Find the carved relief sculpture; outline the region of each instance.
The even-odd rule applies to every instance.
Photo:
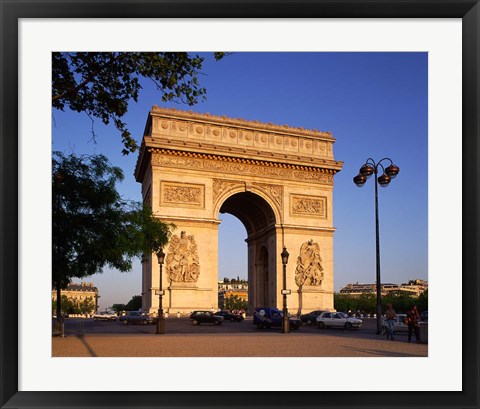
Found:
[[[292,199],[291,200],[292,204],[291,208],[292,214],[301,215],[315,216],[326,218],[326,197],[313,197],[292,195]]]
[[[216,202],[221,195],[227,191],[242,185],[241,184],[241,183],[237,181],[224,180],[220,179],[213,179],[213,199],[215,204]]]
[[[165,189],[164,196],[164,202],[173,203],[200,203],[200,196],[201,192],[199,188],[181,187],[169,187]]]
[[[162,204],[172,204],[192,206],[203,206],[204,200],[204,187],[199,185],[186,185],[174,184],[166,182],[162,182],[161,186],[162,196]]]
[[[197,282],[200,273],[200,269],[197,246],[193,235],[187,236],[185,231],[182,231],[179,238],[178,235],[174,235],[171,239],[166,260],[166,267],[169,278],[172,283],[193,283]]]
[[[297,259],[297,265],[295,275],[295,281],[298,287],[307,286],[320,286],[322,283],[324,275],[323,270],[319,244],[310,239],[308,242],[303,243],[300,249],[300,254]]]
[[[282,209],[283,187],[280,185],[262,184],[258,183],[254,183],[253,185],[267,194],[275,203],[278,207],[279,211],[280,210]]]

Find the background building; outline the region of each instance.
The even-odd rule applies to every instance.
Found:
[[[220,309],[225,308],[225,302],[227,298],[233,297],[237,297],[247,302],[248,304],[248,282],[243,280],[239,281],[230,282],[218,281],[218,305]]]
[[[94,314],[97,309],[99,296],[97,286],[96,288],[92,282],[81,282],[80,284],[76,283],[70,283],[67,288],[61,291],[61,296],[68,299],[70,308],[79,310],[86,306],[89,306],[84,313],[89,314]],[[57,296],[56,289],[52,289],[52,302],[57,301]],[[68,311],[63,311],[64,313],[68,313]]]
[[[428,281],[418,279],[408,280],[408,283],[397,284],[389,283],[381,284],[381,291],[382,297],[392,292],[407,293],[413,297],[417,297],[428,289]],[[376,294],[376,283],[356,283],[348,284],[340,289],[340,294],[355,296],[359,296],[362,294]]]

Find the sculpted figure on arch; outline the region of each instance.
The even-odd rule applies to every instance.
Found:
[[[182,231],[180,237],[174,235],[171,240],[166,262],[167,264],[167,271],[171,282],[176,283],[196,282],[200,273],[200,269],[199,262],[197,245],[193,235],[187,236],[185,231]]]
[[[295,282],[300,287],[305,285],[308,286],[320,286],[322,283],[324,275],[323,270],[319,244],[315,242],[312,239],[302,244],[300,249],[300,253],[297,259],[297,265],[295,275]]]

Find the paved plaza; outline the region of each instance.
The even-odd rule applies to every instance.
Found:
[[[84,320],[79,324],[67,323],[66,337],[52,337],[52,357],[59,357],[428,357],[428,347],[426,343],[419,344],[407,342],[407,335],[403,333],[397,334],[394,341],[387,340],[385,336],[376,335],[375,330],[376,321],[372,319],[365,319],[364,327],[358,330],[328,329],[320,329],[315,326],[303,326],[298,330],[285,335],[278,329],[258,330],[249,318],[240,323],[226,322],[219,326],[207,325],[193,326],[188,318],[168,318],[166,322],[166,333],[161,335],[155,334],[155,325],[124,325],[119,322],[98,322],[91,320]]]

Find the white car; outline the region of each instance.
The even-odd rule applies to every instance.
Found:
[[[98,312],[93,315],[94,320],[114,321],[116,321],[118,317],[117,316],[116,314],[111,312],[105,311],[101,312]]]
[[[397,314],[394,323],[393,331],[396,332],[407,332],[408,330],[408,326],[403,322],[406,317],[406,314]],[[388,328],[388,326],[387,321],[385,317],[381,317],[383,318],[382,327],[383,325],[383,332],[387,334]]]
[[[319,328],[334,327],[342,327],[348,329],[355,328],[359,328],[363,325],[363,321],[361,319],[350,317],[346,314],[342,312],[324,312],[317,317],[316,321]]]

